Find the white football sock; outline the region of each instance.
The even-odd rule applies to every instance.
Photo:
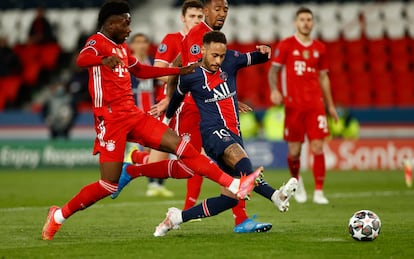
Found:
[[[55,211],[54,215],[54,219],[56,223],[61,224],[66,220],[63,216],[62,211],[63,210],[59,209]]]
[[[233,180],[229,187],[228,186],[228,190],[234,194],[237,194],[239,190],[240,183],[240,179],[233,179]]]

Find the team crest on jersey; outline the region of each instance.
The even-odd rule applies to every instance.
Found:
[[[221,80],[226,81],[228,78],[228,74],[224,71],[222,72],[221,72],[219,76]]]
[[[114,151],[116,146],[115,145],[115,141],[111,140],[108,140],[106,144],[106,147],[107,151],[111,152]]]
[[[91,46],[96,44],[96,41],[95,40],[91,40],[85,45],[87,46]]]
[[[161,53],[165,53],[167,50],[167,45],[163,43],[164,44],[160,44],[158,48],[158,52]]]
[[[238,51],[234,51],[234,57],[239,57],[240,53]]]
[[[310,55],[309,51],[308,50],[304,50],[302,54],[304,59],[309,59]]]
[[[294,50],[293,53],[294,56],[300,56],[300,52],[298,50]]]
[[[320,57],[319,56],[319,52],[318,51],[314,51],[313,53],[313,57],[316,58]]]
[[[201,49],[199,45],[195,44],[193,45],[192,45],[190,49],[190,53],[194,55],[198,55],[200,53]]]

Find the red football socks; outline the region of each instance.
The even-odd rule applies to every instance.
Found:
[[[160,179],[171,178],[181,179],[188,178],[192,177],[194,173],[188,168],[184,165],[182,161],[176,160],[163,160],[161,161],[147,164],[137,165],[131,165],[127,167],[127,173],[133,178],[143,176]]]
[[[182,139],[175,153],[184,163],[187,166],[194,172],[201,175],[206,176],[213,181],[218,183],[222,186],[229,187],[233,180],[231,176],[225,173],[212,161],[205,156],[200,154],[189,142]]]
[[[291,176],[297,179],[299,178],[300,163],[300,159],[299,158],[295,158],[288,156],[287,160],[289,169],[290,171]]]
[[[325,163],[325,158],[323,153],[319,154],[314,154],[313,159],[314,157],[313,166],[313,172],[315,184],[315,190],[322,190],[323,188],[325,177],[326,172]]]
[[[81,189],[79,193],[74,196],[69,202],[62,207],[62,214],[64,218],[68,218],[77,211],[82,210],[90,206],[96,202],[109,195],[117,190],[117,184],[107,182],[103,180],[98,181],[86,186]]]
[[[148,163],[149,153],[150,152],[144,151],[134,150],[131,155],[131,159],[133,163],[144,164]]]
[[[232,208],[233,214],[235,221],[235,225],[239,225],[240,224],[248,218],[247,213],[246,215],[246,210],[245,208],[246,204],[245,200],[239,200],[237,205],[236,206]]]
[[[197,174],[195,174],[195,175],[187,180],[187,191],[185,201],[184,210],[188,209],[192,207],[196,204],[198,198],[201,191],[201,186],[203,181],[203,177]]]

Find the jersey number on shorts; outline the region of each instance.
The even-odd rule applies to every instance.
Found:
[[[219,129],[221,130],[216,130],[212,133],[216,135],[221,139],[223,139],[225,137],[230,137],[230,133],[227,130],[223,129]]]
[[[328,129],[327,120],[326,116],[322,115],[320,115],[317,117],[318,123],[318,128],[322,129],[324,132],[328,132]]]

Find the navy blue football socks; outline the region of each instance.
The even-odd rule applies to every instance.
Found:
[[[206,199],[201,203],[193,207],[186,210],[182,211],[182,216],[183,222],[189,221],[189,220],[201,218],[208,217],[216,215],[233,207],[237,205],[238,200],[224,195],[219,195],[221,196]]]

